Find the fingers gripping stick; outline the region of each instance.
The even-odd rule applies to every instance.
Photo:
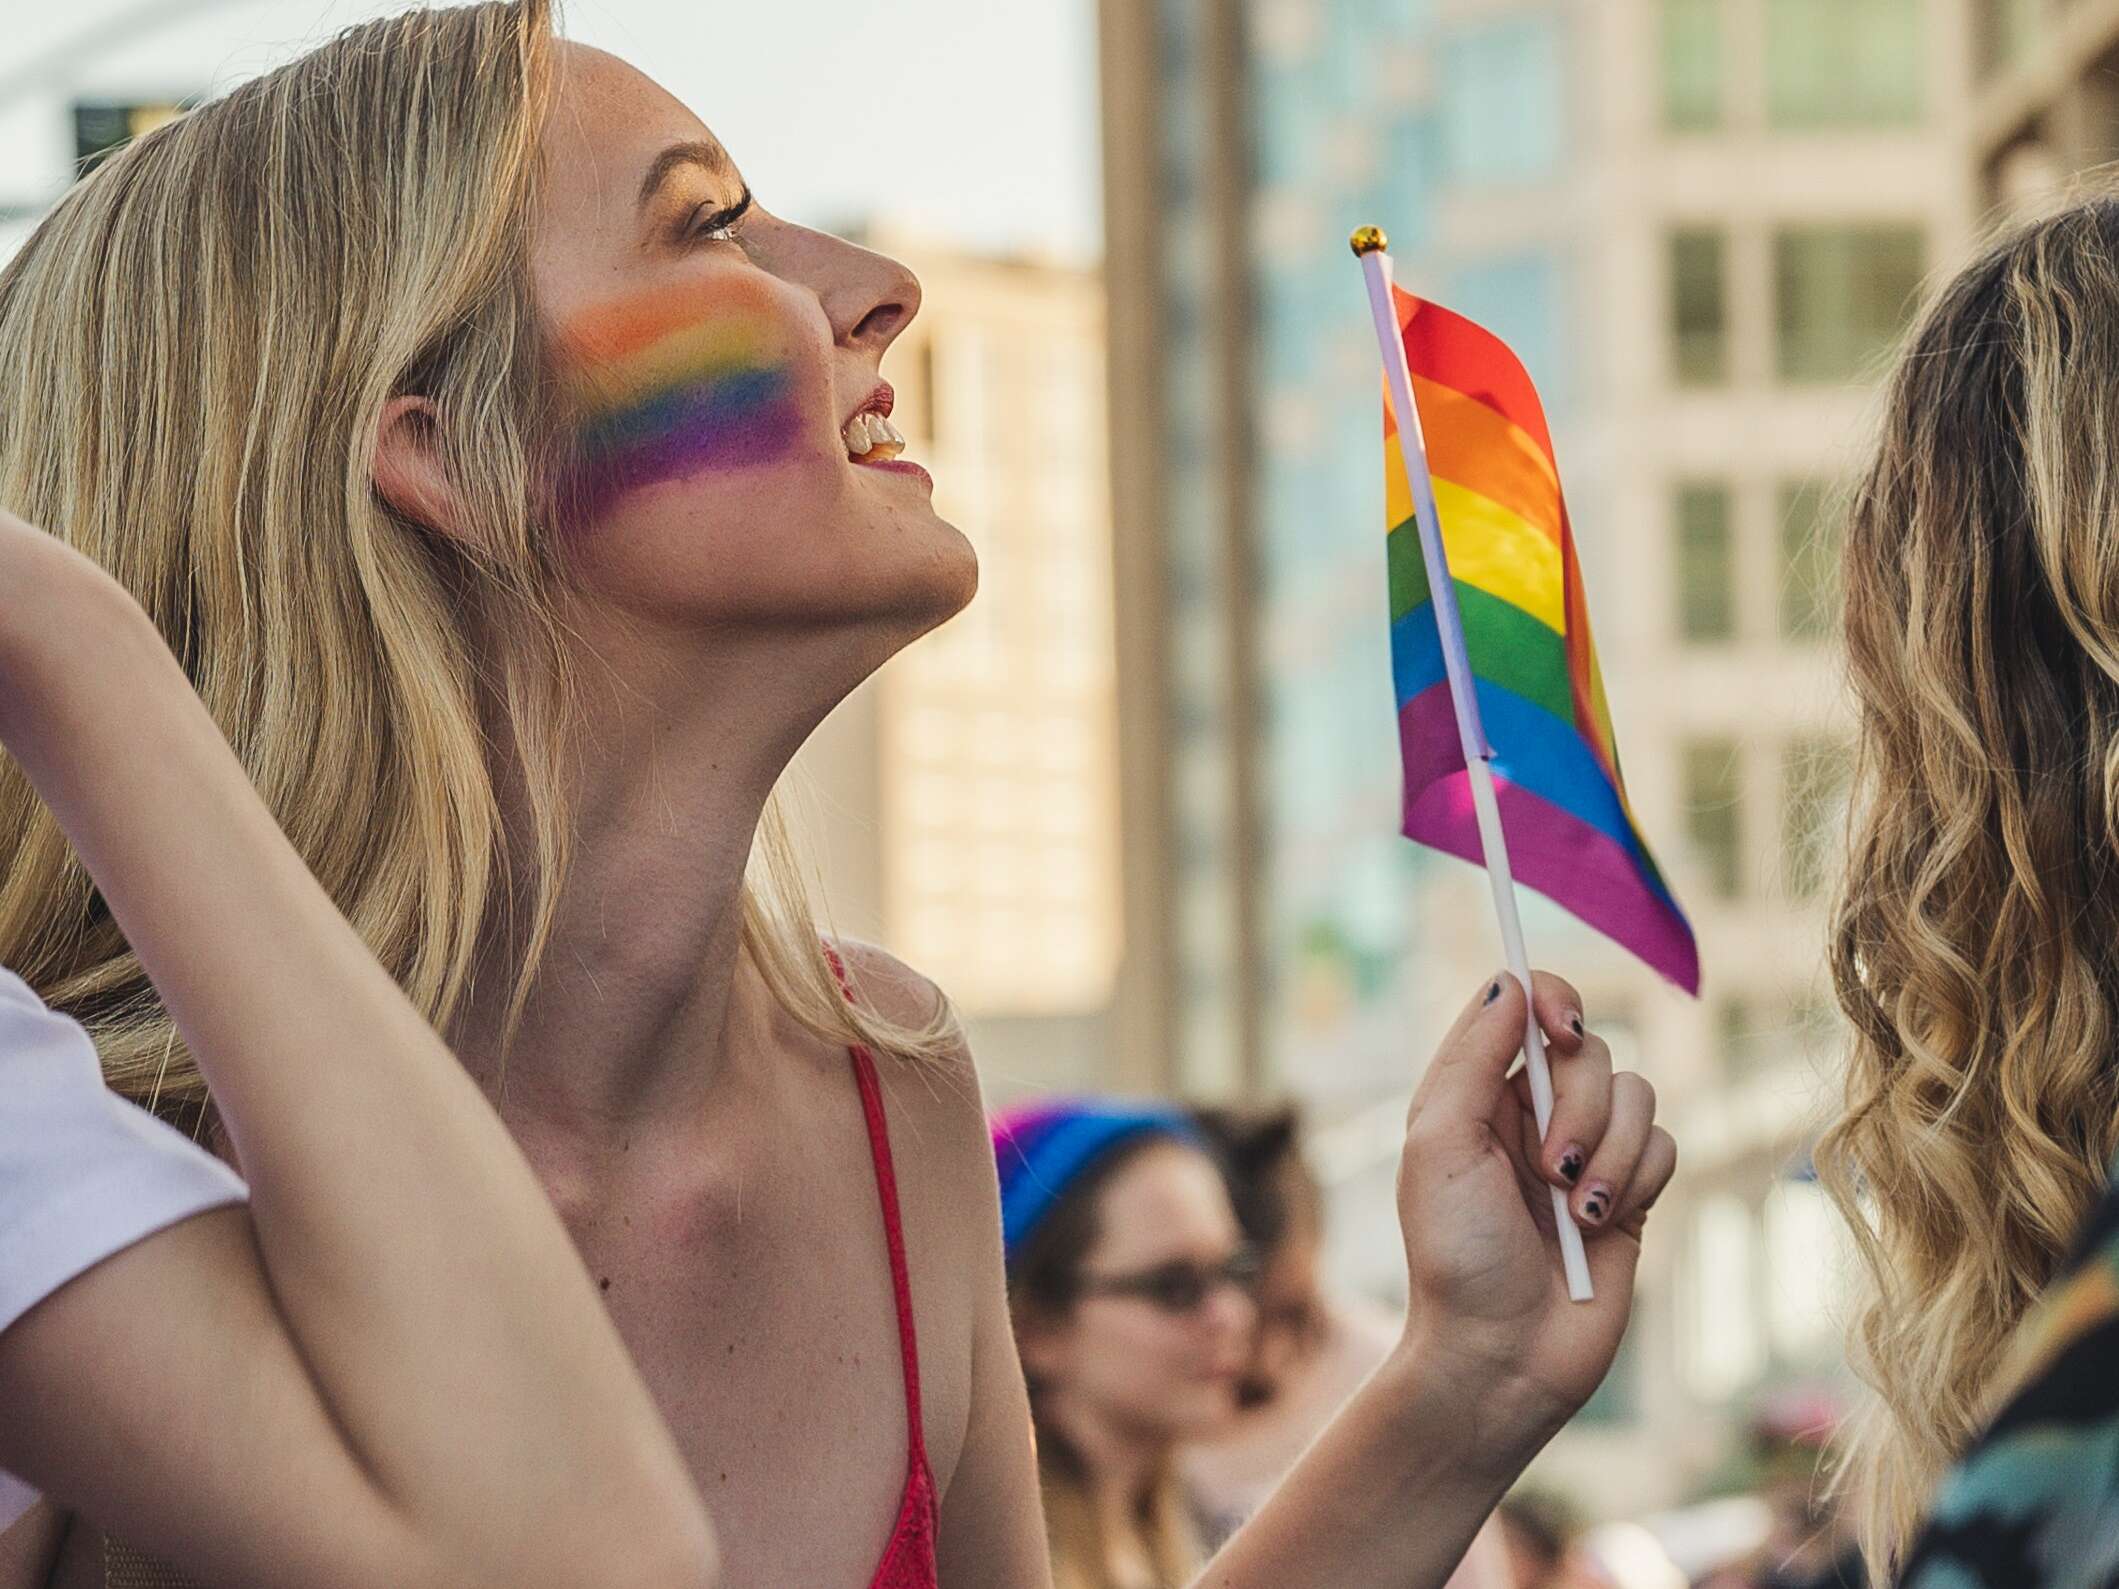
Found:
[[[1553,1105],[1553,1088],[1534,1001],[1527,995],[1531,984],[1511,887],[1503,915],[1511,971],[1526,990],[1524,1054],[1532,1093],[1534,1116],[1542,1145],[1548,1134]],[[1580,1302],[1593,1300],[1594,1293],[1580,1231],[1574,1222],[1567,1195],[1557,1187],[1548,1186],[1570,1299]],[[1498,877],[1494,885],[1498,895],[1505,885]]]

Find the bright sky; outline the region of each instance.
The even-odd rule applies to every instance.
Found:
[[[877,216],[970,246],[1092,259],[1101,247],[1093,0],[565,0],[565,31],[638,63],[699,112],[731,148],[761,200],[789,218],[827,226]],[[402,0],[232,0],[103,52],[65,82],[43,76],[46,93],[0,105],[0,201],[21,196],[54,145],[44,129],[76,92],[144,97],[224,84],[275,63],[353,20],[401,8]],[[0,84],[16,70],[143,0],[73,0],[63,5],[26,7],[0,37]],[[212,0],[167,0],[171,8],[195,12]]]

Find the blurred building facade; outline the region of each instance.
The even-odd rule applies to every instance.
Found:
[[[1096,273],[1033,261],[973,257],[879,227],[859,239],[908,263],[923,284],[923,306],[886,359],[909,454],[934,472],[936,508],[972,538],[980,557],[980,595],[967,611],[887,665],[819,728],[797,762],[796,797],[831,918],[840,931],[876,938],[947,989],[965,1017],[990,1095],[1093,1086],[1152,1087],[1155,1077],[1130,1074],[1113,1040],[1112,1013],[1120,950],[1116,700],[1103,297]]]
[[[1968,133],[1974,195],[1985,211],[2016,214],[2049,203],[2085,174],[2119,159],[2119,3],[2103,0],[1970,0],[1973,66]]]
[[[1390,231],[1401,279],[1507,336],[1541,385],[1560,450],[1635,809],[1700,934],[1708,990],[1695,1005],[1543,903],[1525,899],[1534,959],[1574,976],[1621,1057],[1654,1080],[1687,1162],[1659,1221],[1639,1322],[1610,1387],[1549,1458],[1556,1483],[1598,1472],[1635,1505],[1671,1499],[1719,1457],[1733,1411],[1770,1381],[1831,1371],[1837,1355],[1833,1218],[1801,1170],[1833,1055],[1820,902],[1848,731],[1835,656],[1831,497],[1859,458],[1879,370],[1929,276],[1962,254],[1974,207],[1962,160],[1971,26],[1957,0],[1444,0],[1412,7],[1379,0],[1107,0],[1104,50],[1128,952],[1120,1031],[1165,1053],[1171,1085],[1192,1091],[1292,1091],[1312,1101],[1342,1218],[1341,1270],[1375,1289],[1397,1284],[1387,1178],[1405,1091],[1438,1029],[1500,958],[1483,878],[1396,840],[1398,785],[1384,609],[1377,360],[1346,232],[1374,220]]]

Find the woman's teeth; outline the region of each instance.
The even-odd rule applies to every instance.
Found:
[[[906,439],[884,415],[873,412],[857,414],[845,425],[842,435],[848,455],[852,460],[868,462],[884,461],[898,457],[905,449]]]

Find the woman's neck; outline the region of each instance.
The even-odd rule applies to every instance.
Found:
[[[1042,1410],[1080,1464],[1085,1476],[1084,1483],[1100,1514],[1107,1519],[1128,1518],[1136,1532],[1142,1511],[1168,1474],[1174,1450],[1166,1440],[1143,1438],[1127,1430],[1120,1422],[1054,1396]]]
[[[584,705],[585,732],[569,793],[572,853],[530,994],[503,1056],[502,1037],[535,910],[533,878],[511,877],[509,908],[493,914],[515,924],[487,935],[477,986],[449,1036],[458,1055],[518,1130],[540,1128],[591,1150],[608,1139],[632,1140],[661,1122],[691,1122],[733,1053],[762,1040],[772,1013],[761,983],[743,973],[744,873],[765,803],[784,766],[824,710],[797,711],[766,688],[746,691],[733,685],[754,670],[693,660],[682,668],[643,665],[599,670],[604,683]],[[500,793],[511,836],[530,833],[527,798],[510,778]]]

